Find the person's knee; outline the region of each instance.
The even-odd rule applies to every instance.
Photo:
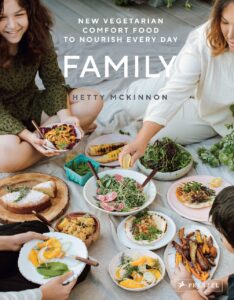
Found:
[[[93,92],[95,96],[94,107],[94,112],[96,116],[102,109],[104,104],[103,103],[103,98],[99,92],[94,90]]]
[[[22,166],[22,162],[23,158],[20,155],[20,140],[17,136],[12,138],[7,139],[3,139],[1,140],[0,153],[0,172],[9,173],[11,173],[19,171],[23,169]]]

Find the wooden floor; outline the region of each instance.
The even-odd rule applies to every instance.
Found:
[[[143,18],[147,17],[152,18],[161,18],[170,19],[170,27],[172,22],[176,28],[177,24],[194,27],[203,23],[207,20],[210,12],[210,6],[207,4],[198,0],[190,0],[193,6],[191,10],[186,10],[183,6],[184,0],[177,0],[173,7],[169,9],[165,7],[156,8],[145,5],[136,5],[128,7],[119,7],[114,4],[114,0],[43,0],[53,13],[55,17],[56,24],[55,25],[55,30],[64,33],[75,32],[79,33],[79,26],[77,23],[77,18],[94,18],[113,17]]]

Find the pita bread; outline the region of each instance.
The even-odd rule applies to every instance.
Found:
[[[128,217],[125,223],[125,231],[128,238],[135,243],[141,245],[149,245],[159,240],[163,237],[166,232],[167,228],[167,222],[165,218],[155,212],[147,212],[147,215],[152,217],[152,220],[155,225],[156,228],[162,232],[156,236],[158,237],[157,238],[153,240],[138,240],[134,237],[133,230],[133,223],[134,221],[137,217],[137,215]]]

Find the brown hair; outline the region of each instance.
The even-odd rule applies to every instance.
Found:
[[[38,0],[16,0],[20,6],[26,10],[29,22],[29,26],[27,31],[26,31],[19,44],[18,54],[22,57],[22,60],[25,65],[29,65],[36,62],[40,61],[41,57],[47,52],[50,42],[50,34],[49,32],[53,24],[52,18],[50,13],[48,9]],[[9,67],[9,61],[11,61],[11,56],[9,52],[9,48],[6,39],[0,35],[0,67]],[[0,0],[0,14],[4,14],[4,0]]]
[[[210,21],[210,27],[207,32],[207,39],[212,50],[213,57],[214,56],[216,56],[225,52],[228,48],[228,44],[225,39],[221,30],[221,24],[220,26],[223,10],[232,2],[234,2],[234,0],[215,0],[212,11],[211,10]]]
[[[213,223],[218,231],[223,234],[231,246],[234,248],[234,187],[233,185],[225,188],[217,195],[210,211],[209,215],[211,218]]]

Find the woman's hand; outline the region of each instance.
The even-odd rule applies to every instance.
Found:
[[[39,233],[29,231],[29,232],[14,235],[10,236],[4,236],[0,237],[0,250],[3,251],[19,251],[23,245],[24,244],[29,241],[35,239],[43,240],[47,240],[48,238],[48,237]]]
[[[60,152],[52,149],[46,149],[43,147],[46,143],[46,142],[45,138],[44,140],[37,137],[38,136],[34,133],[33,132],[29,138],[28,137],[28,142],[39,152],[43,155],[49,157],[56,156],[60,154]]]
[[[124,147],[122,151],[119,155],[119,162],[121,166],[122,164],[122,159],[125,154],[129,154],[132,156],[131,163],[131,167],[135,164],[136,160],[143,156],[147,147],[147,143],[146,143],[143,141],[135,139],[136,140],[134,140]]]
[[[57,300],[57,299],[61,300],[65,300],[69,299],[69,296],[72,289],[76,283],[77,280],[76,279],[66,285],[63,285],[63,281],[64,283],[69,277],[73,275],[72,271],[62,275],[51,280],[47,283],[45,285],[41,286],[42,296],[42,300]]]

